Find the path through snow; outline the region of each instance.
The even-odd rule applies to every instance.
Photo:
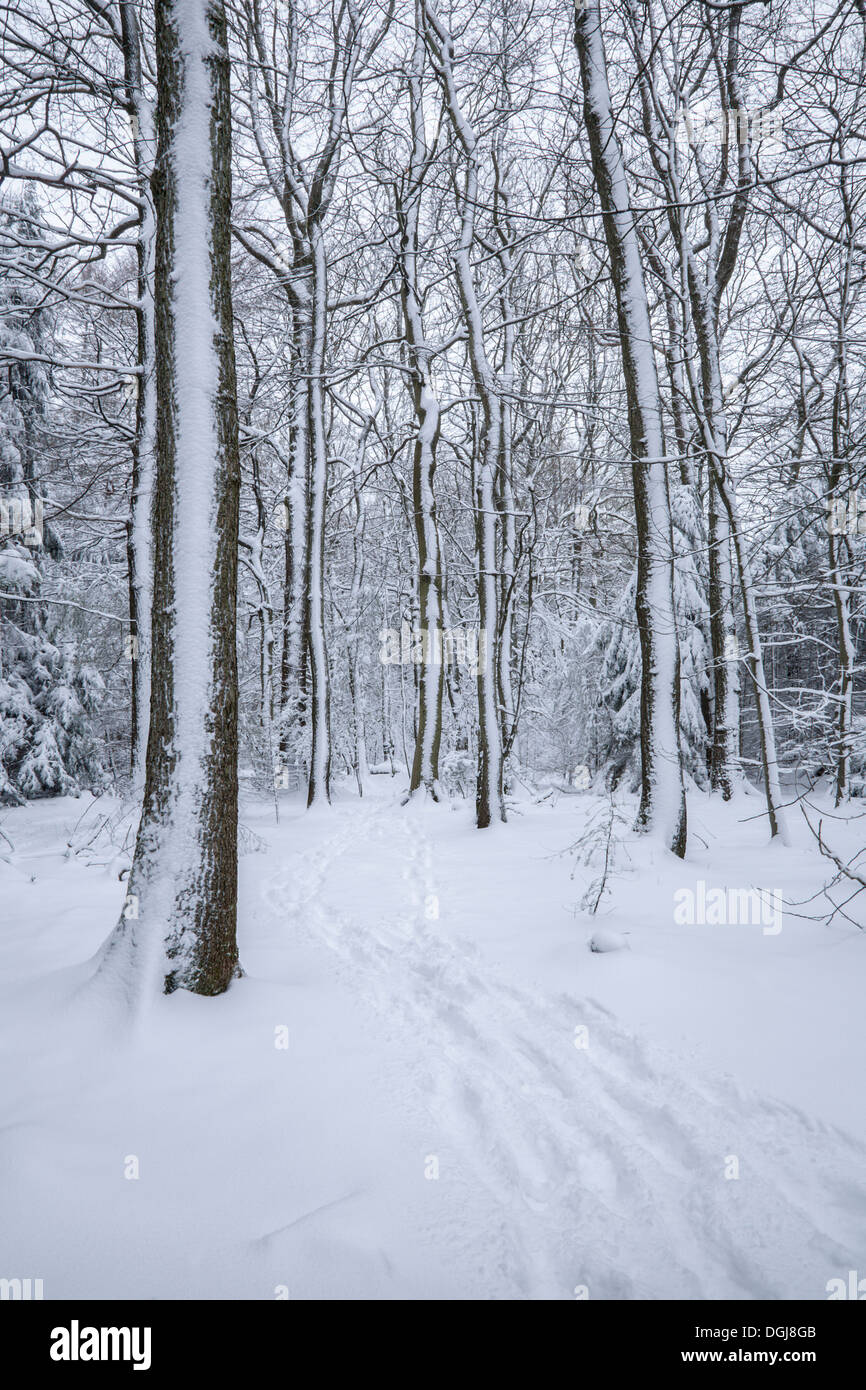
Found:
[[[489,1235],[514,1296],[541,1298],[821,1298],[827,1280],[861,1263],[866,1242],[866,1147],[792,1107],[744,1092],[730,1079],[693,1076],[672,1057],[638,1042],[601,1005],[566,992],[555,995],[509,983],[465,940],[450,938],[438,929],[437,906],[447,887],[436,882],[433,849],[417,813],[374,802],[331,812],[332,832],[323,843],[288,861],[262,888],[276,931],[305,932],[335,956],[341,975],[388,1023],[390,1046],[412,1060],[433,1121],[441,1182],[456,1165],[462,1182],[489,1198],[499,1217]],[[338,905],[353,865],[374,864],[383,892]]]

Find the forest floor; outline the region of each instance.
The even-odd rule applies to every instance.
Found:
[[[120,913],[123,809],[102,797],[46,801],[2,814],[14,851],[0,869],[0,1277],[43,1278],[45,1298],[827,1298],[827,1281],[866,1269],[866,1112],[862,1093],[866,1037],[866,932],[838,917],[828,926],[825,899],[800,907],[831,875],[800,815],[791,811],[792,847],[769,846],[758,796],[742,796],[729,806],[690,796],[690,850],[685,864],[626,832],[595,918],[580,907],[600,872],[603,844],[587,866],[571,848],[606,805],[591,794],[517,804],[508,826],[475,833],[467,805],[403,807],[384,777],[361,800],[345,792],[329,810],[307,813],[284,797],[278,826],[266,801],[245,800],[239,919],[244,978],[216,1001],[180,994],[158,1001],[133,1039],[90,983],[93,955]],[[763,925],[687,925],[675,921],[676,894],[721,888],[778,891],[785,907]],[[828,821],[830,842],[847,858],[863,840],[864,820]],[[607,933],[617,950],[589,950],[596,931]],[[866,926],[866,893],[849,910]]]

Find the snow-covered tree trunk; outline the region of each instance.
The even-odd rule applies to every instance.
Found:
[[[156,216],[155,276],[157,417],[154,552],[153,675],[145,802],[130,876],[127,906],[103,956],[102,971],[117,976],[130,995],[182,988],[209,996],[224,991],[239,970],[236,940],[237,852],[237,720],[236,599],[239,475],[236,395],[230,269],[231,203],[231,116],[225,11],[220,0],[156,0],[157,154],[153,181]]]
[[[710,754],[710,776],[712,789],[720,792],[726,801],[733,795],[739,764],[739,716],[738,653],[733,604],[734,600],[730,531],[725,513],[720,501],[714,476],[711,471],[708,480],[709,503],[708,518],[709,607],[713,670],[712,740]]]
[[[617,307],[621,355],[627,392],[638,547],[636,606],[642,658],[641,701],[641,742],[642,774],[638,826],[661,835],[675,854],[686,853],[686,806],[679,738],[679,654],[673,589],[673,538],[659,388],[646,290],[628,184],[614,122],[598,3],[577,3],[575,10],[575,41],[581,68],[585,115],[595,182],[601,206]]]
[[[735,618],[730,526],[727,513],[720,496],[718,480],[727,477],[728,429],[722,390],[718,330],[718,307],[711,287],[699,282],[697,269],[690,263],[689,275],[702,382],[701,417],[709,467],[708,486],[709,597],[710,623],[713,664],[713,730],[710,766],[711,786],[727,800],[731,797],[739,778],[739,736],[740,714],[738,670],[739,665]]]
[[[732,485],[717,475],[716,481],[727,516],[737,562],[744,619],[749,649],[745,656],[755,695],[762,768],[771,836],[778,836],[783,845],[789,841],[782,806],[782,799],[774,724],[761,642],[751,558],[748,551],[738,510],[736,493]]]
[[[500,715],[503,760],[507,759],[516,735],[517,712],[512,673],[514,653],[514,616],[516,597],[517,536],[513,472],[513,395],[516,375],[515,360],[516,332],[511,286],[515,270],[512,251],[514,231],[509,215],[509,194],[507,180],[507,153],[501,132],[495,153],[496,180],[494,202],[494,224],[499,241],[497,257],[502,277],[499,299],[502,341],[502,356],[499,376],[502,418],[496,492],[501,534],[501,559],[499,569],[499,622],[495,645],[497,692]],[[508,84],[503,82],[503,103],[508,99]]]
[[[684,488],[693,488],[695,483],[690,450],[689,430],[686,421],[687,383],[684,365],[685,351],[685,336],[682,311],[670,277],[660,258],[653,267],[659,274],[665,306],[668,329],[665,356],[670,388],[670,406],[677,446],[680,480]]]
[[[728,797],[738,776],[739,700],[731,551],[735,554],[749,650],[746,660],[754,687],[764,782],[771,835],[786,839],[780,789],[773,717],[765,673],[751,562],[743,534],[735,483],[728,464],[728,425],[722,386],[718,316],[721,295],[729,282],[736,263],[752,185],[749,124],[740,78],[740,37],[741,7],[734,5],[728,15],[722,98],[724,120],[736,129],[737,189],[723,234],[719,230],[715,205],[708,201],[709,266],[702,276],[693,250],[684,237],[686,268],[701,366],[700,419],[709,466],[711,586],[715,584],[715,596],[711,593],[715,682],[713,760],[714,784]]]
[[[413,503],[419,566],[419,624],[424,636],[419,676],[417,729],[410,784],[410,793],[422,790],[436,800],[439,796],[439,756],[442,728],[442,705],[444,685],[441,590],[442,566],[436,517],[434,488],[436,445],[438,434],[438,402],[422,376],[413,385],[417,424],[413,463]]]
[[[369,774],[364,696],[364,678],[366,663],[363,647],[363,613],[365,590],[365,540],[366,518],[362,486],[368,440],[376,417],[372,412],[363,425],[352,467],[352,501],[354,517],[352,532],[352,567],[350,591],[346,621],[346,641],[348,665],[348,678],[353,731],[353,764],[359,796],[363,797]]]
[[[327,264],[323,230],[317,220],[311,228],[312,272],[312,324],[308,387],[308,427],[310,492],[309,497],[307,547],[308,640],[310,675],[311,747],[307,806],[330,800],[330,769],[331,763],[329,678],[325,631],[324,552],[327,497],[327,444],[324,395],[325,352],[327,323]]]
[[[439,757],[442,729],[442,708],[444,685],[442,591],[442,560],[436,513],[435,487],[436,453],[440,427],[439,403],[432,384],[430,348],[426,341],[419,283],[419,217],[423,182],[429,160],[421,87],[425,48],[420,0],[416,5],[416,36],[408,79],[411,132],[411,152],[404,193],[398,196],[397,212],[400,231],[401,294],[405,336],[411,373],[410,386],[416,423],[413,452],[412,509],[418,557],[418,592],[420,628],[425,635],[419,672],[417,729],[410,781],[410,795],[420,792],[439,799]]]
[[[481,409],[481,426],[474,454],[475,531],[478,584],[479,640],[476,678],[478,709],[478,768],[476,792],[476,823],[479,829],[505,819],[502,742],[495,645],[499,632],[498,602],[499,594],[496,493],[502,440],[502,405],[500,385],[486,348],[483,319],[472,266],[479,193],[479,153],[477,137],[462,107],[455,80],[453,38],[440,18],[425,0],[426,33],[442,83],[447,114],[464,158],[464,182],[459,197],[460,228],[454,263],[467,337],[469,361]]]
[[[478,772],[476,794],[476,824],[484,829],[496,820],[505,820],[503,789],[503,766],[500,715],[497,703],[497,684],[494,642],[498,626],[497,606],[496,483],[500,424],[498,402],[492,394],[484,405],[484,420],[475,480],[476,549],[479,578],[479,632],[477,682],[478,714]]]
[[[284,649],[285,696],[288,702],[293,663],[297,659],[299,717],[304,721],[309,704],[311,729],[308,805],[330,800],[331,753],[329,676],[325,616],[325,526],[328,489],[327,429],[325,416],[326,372],[329,312],[327,297],[328,265],[325,225],[336,182],[355,72],[363,48],[362,19],[354,0],[343,0],[333,17],[328,77],[318,90],[313,110],[323,118],[324,138],[313,154],[309,123],[297,135],[292,127],[297,117],[296,87],[305,76],[299,67],[302,30],[295,7],[276,5],[271,13],[256,0],[243,0],[237,11],[246,45],[248,86],[252,132],[270,190],[281,209],[294,251],[291,260],[280,253],[265,230],[260,241],[235,228],[243,244],[274,272],[292,304],[295,322],[294,367],[304,391],[304,427],[295,404],[289,507],[291,537],[287,537],[287,631]],[[301,484],[300,445],[306,446],[304,505],[298,493]],[[286,702],[283,713],[284,743],[289,739],[291,723]],[[296,581],[303,574],[302,594]]]
[[[133,784],[143,786],[145,777],[151,689],[152,519],[156,417],[154,275],[155,225],[151,185],[155,138],[152,109],[143,84],[140,34],[137,7],[131,0],[121,0],[120,13],[126,102],[133,133],[133,151],[140,203],[136,241],[138,302],[136,308],[137,360],[138,367],[131,498],[127,548],[129,572],[130,617],[129,657],[132,663],[131,766]]]
[[[700,382],[678,339],[680,314],[674,306],[673,276],[654,245],[648,246],[650,261],[663,289],[669,331],[668,368],[672,392],[672,410],[680,457],[680,475],[685,483],[691,471],[685,453],[684,407],[686,378],[701,431],[703,448],[708,460],[708,590],[713,694],[709,765],[711,786],[729,800],[739,777],[739,684],[730,531],[715,481],[727,468],[728,430],[722,385],[719,328],[719,299],[734,267],[748,196],[748,180],[741,180],[724,235],[714,203],[709,198],[701,229],[705,232],[705,263],[702,268],[694,252],[682,208],[679,161],[680,152],[659,102],[655,50],[649,59],[641,53],[646,14],[629,0],[628,10],[638,62],[638,77],[644,130],[653,164],[666,194],[669,229],[678,256],[682,306],[689,304],[700,367]],[[736,75],[737,51],[736,24],[726,67],[725,116],[730,103],[740,99]],[[700,148],[692,149],[705,189],[710,184]],[[748,165],[748,151],[739,150]]]
[[[831,520],[827,527],[829,577],[836,620],[839,681],[836,756],[835,803],[839,807],[849,794],[849,767],[852,747],[856,661],[856,647],[852,625],[852,591],[846,559],[850,560],[851,538],[840,534],[834,519],[839,515],[839,501],[844,514],[847,510],[847,501],[854,493],[851,457],[857,450],[852,431],[852,395],[850,373],[851,337],[850,318],[857,296],[854,209],[856,201],[852,168],[846,157],[846,143],[840,138],[839,190],[843,213],[845,244],[839,276],[839,304],[836,322],[835,380],[831,420],[832,459],[829,468],[827,504]],[[848,498],[839,496],[844,478]]]
[[[730,228],[711,283],[700,274],[690,248],[686,250],[688,281],[701,369],[701,383],[692,390],[709,468],[710,529],[710,602],[715,681],[713,756],[713,785],[729,798],[738,777],[739,695],[736,667],[739,659],[734,621],[731,546],[736,557],[740,594],[749,650],[745,657],[755,694],[762,767],[771,835],[786,839],[775,740],[774,723],[765,673],[751,562],[742,528],[736,486],[728,464],[728,427],[722,388],[718,326],[718,298],[732,271],[737,240],[731,241]]]
[[[728,462],[728,424],[722,383],[719,305],[735,268],[753,184],[748,113],[741,88],[740,6],[732,5],[718,32],[711,31],[725,127],[722,179],[732,167],[735,174],[734,194],[723,226],[701,142],[690,135],[690,150],[706,194],[701,230],[702,265],[687,227],[686,202],[680,183],[680,158],[669,117],[661,118],[654,68],[659,59],[654,47],[652,59],[645,59],[640,50],[645,15],[629,0],[629,13],[637,55],[644,128],[655,170],[664,188],[670,233],[677,248],[684,294],[690,305],[700,367],[700,381],[687,361],[692,400],[708,465],[709,593],[714,682],[711,784],[729,799],[739,776],[739,682],[731,550],[735,553],[749,646],[748,667],[755,681],[759,736],[770,824],[774,835],[781,830],[773,721],[765,680],[760,635],[749,560],[741,530],[735,486]],[[728,155],[727,131],[736,128],[736,164]],[[687,108],[688,93],[679,91],[679,101]]]
[[[284,628],[281,669],[280,747],[282,760],[287,766],[297,764],[298,752],[308,720],[306,635],[308,628],[309,595],[306,582],[308,569],[309,460],[306,368],[310,357],[310,320],[307,261],[302,262],[292,297],[293,335],[289,454],[287,472],[284,561]]]
[[[275,663],[276,645],[274,623],[274,615],[264,557],[267,526],[267,509],[262,489],[261,466],[257,448],[253,447],[250,454],[252,495],[256,511],[256,527],[248,536],[239,536],[239,556],[256,587],[256,602],[254,611],[258,620],[259,644],[258,697],[258,715],[259,737],[266,756],[269,772],[273,774],[276,764],[276,750],[274,745]],[[250,408],[244,412],[243,424],[251,430],[251,407],[258,385],[256,380],[250,394]]]
[[[855,667],[856,659],[851,620],[850,585],[846,581],[844,561],[845,539],[837,534],[832,523],[828,527],[828,576],[832,594],[837,628],[839,679],[839,708],[836,729],[837,742],[836,753],[835,803],[838,807],[849,796],[849,766],[851,750]],[[832,486],[828,498],[831,519],[837,504],[837,490]]]
[[[692,389],[709,469],[710,612],[715,682],[712,783],[728,799],[739,776],[739,691],[736,669],[739,658],[734,620],[731,548],[736,558],[740,595],[749,651],[745,657],[755,694],[761,760],[770,832],[786,841],[772,709],[766,678],[751,561],[741,521],[736,486],[728,465],[727,422],[722,394],[716,306],[705,285],[700,285],[695,267],[690,264],[689,277],[701,366],[701,387]]]
[[[849,244],[843,282],[845,297],[837,319],[836,381],[833,396],[832,423],[832,462],[829,467],[827,544],[828,548],[828,573],[836,620],[838,652],[838,715],[836,723],[836,756],[835,803],[838,807],[849,795],[849,766],[852,743],[856,654],[851,617],[851,585],[846,573],[846,549],[851,539],[839,534],[836,518],[847,511],[847,499],[853,495],[850,465],[846,468],[845,458],[851,448],[851,407],[848,377],[849,329],[846,300],[850,290],[853,257]],[[847,486],[842,490],[843,478]]]

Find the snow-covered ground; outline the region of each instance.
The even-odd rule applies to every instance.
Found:
[[[827,1281],[866,1268],[866,1126],[862,1077],[866,1024],[866,935],[850,923],[808,920],[827,903],[799,907],[830,875],[800,817],[792,814],[793,848],[769,847],[756,796],[724,807],[692,794],[687,863],[627,836],[595,918],[579,907],[601,868],[568,851],[605,805],[592,795],[518,804],[507,827],[476,833],[467,807],[408,807],[378,777],[362,802],[346,795],[329,810],[309,813],[285,799],[277,827],[272,805],[246,802],[239,935],[245,977],[217,1000],[180,993],[161,999],[134,1032],[92,979],[92,957],[123,906],[122,858],[92,834],[114,803],[54,799],[4,813],[2,824],[16,851],[0,864],[0,1277],[43,1278],[45,1298],[825,1298]],[[683,888],[700,895],[721,887],[782,892],[783,915],[763,925],[691,925],[674,921]],[[831,822],[830,841],[852,854],[865,822]],[[589,950],[592,933],[621,950]]]

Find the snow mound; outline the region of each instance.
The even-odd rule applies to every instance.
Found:
[[[601,953],[615,951],[628,948],[628,941],[624,934],[608,929],[599,929],[592,936],[589,943],[589,948],[592,952]]]

